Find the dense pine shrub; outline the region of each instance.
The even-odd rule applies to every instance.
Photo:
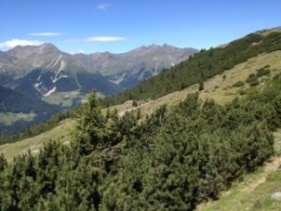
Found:
[[[273,154],[273,138],[272,131],[281,126],[281,79],[276,76],[271,86],[267,86],[262,92],[250,92],[243,98],[234,100],[224,106],[218,105],[212,100],[200,102],[197,94],[190,95],[181,103],[169,110],[164,106],[159,108],[155,113],[138,123],[139,116],[136,111],[126,114],[122,117],[118,117],[117,113],[108,111],[105,116],[101,111],[94,94],[89,97],[88,103],[84,105],[70,145],[64,145],[54,141],[44,145],[39,154],[34,156],[30,153],[16,157],[12,163],[8,164],[4,157],[0,155],[0,210],[135,210],[139,209],[148,210],[193,210],[200,201],[218,198],[220,191],[228,188],[234,180],[240,177],[246,172],[253,171]]]
[[[270,70],[269,69],[261,68],[262,69],[258,69],[257,72],[256,76],[259,77],[266,76],[264,75],[269,75],[270,74]]]
[[[244,86],[245,83],[243,81],[240,81],[236,82],[231,86],[236,87],[240,87]]]

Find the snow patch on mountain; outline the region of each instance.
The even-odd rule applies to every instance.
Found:
[[[42,95],[45,97],[49,96],[56,91],[56,87],[54,87],[54,88],[48,91],[48,92]]]
[[[64,71],[58,71],[54,77],[51,77],[52,82],[55,83],[59,80],[63,78],[67,78],[70,77],[62,72]]]
[[[49,90],[45,87],[44,86],[42,81],[38,83],[35,83],[33,86],[39,93],[43,95],[43,94],[47,92]]]
[[[51,77],[52,82],[55,83],[59,80],[63,78],[68,78],[69,76],[64,73],[65,70],[67,65],[66,61],[63,59],[63,55],[61,53],[57,58],[53,60],[44,68],[46,73],[47,72],[50,70],[57,70],[53,72],[55,72],[55,75]],[[40,77],[42,76],[39,76],[38,80],[40,80]]]
[[[40,81],[41,77],[41,74],[40,74],[37,79],[37,81]]]
[[[34,86],[35,89],[39,91],[40,88],[39,88],[42,84],[44,82],[38,82],[40,83],[35,83]]]

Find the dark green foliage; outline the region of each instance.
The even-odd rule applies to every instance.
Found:
[[[259,84],[259,82],[257,76],[254,74],[250,74],[246,80],[246,82],[250,84],[250,86],[255,86]]]
[[[17,113],[21,112],[26,113],[33,112],[37,114],[38,113],[44,113],[42,112],[50,113],[54,114],[53,113],[59,110],[60,109],[56,106],[51,105],[45,102],[35,98],[35,99],[30,98],[15,91],[4,87],[0,86],[0,112],[8,112]]]
[[[250,83],[254,81],[257,81],[257,78],[255,74],[250,74],[246,80],[247,83]]]
[[[258,80],[254,80],[250,82],[249,81],[250,86],[256,86],[260,83],[259,82]]]
[[[269,75],[270,74],[270,70],[265,68],[260,68],[262,69],[258,69],[257,72],[256,76],[259,77],[266,76],[264,75]]]
[[[237,100],[225,107],[218,106],[214,101],[206,101],[199,110],[198,96],[192,95],[168,114],[158,111],[159,114],[147,119],[148,125],[147,135],[143,132],[142,144],[135,144],[126,151],[119,162],[120,170],[117,175],[118,180],[114,184],[110,184],[104,196],[102,207],[104,209],[129,210],[141,207],[146,210],[162,209],[173,210],[193,210],[198,202],[212,198],[217,198],[220,190],[227,188],[234,179],[239,177],[246,171],[252,171],[266,160],[273,153],[273,137],[268,129],[267,124],[271,124],[271,119],[275,114],[270,112],[263,115],[258,111],[268,109],[260,107],[258,102],[239,101]],[[152,128],[149,123],[155,121],[162,129]],[[148,144],[145,140],[149,140]]]
[[[3,153],[2,155],[1,153],[0,158],[0,172],[3,171],[4,171],[5,167],[6,169],[7,163],[6,158],[5,160]]]
[[[133,100],[132,105],[133,107],[137,107],[138,105],[137,101],[135,100]]]
[[[245,83],[243,81],[239,81],[235,83],[231,86],[235,87],[239,87],[244,86]]]
[[[198,91],[200,91],[204,90],[204,85],[203,80],[200,80],[199,83]]]
[[[239,90],[239,94],[241,95],[245,95],[246,93],[246,91],[244,90]]]
[[[79,152],[83,155],[87,155],[88,154],[101,145],[104,145],[105,137],[106,136],[105,129],[106,118],[102,115],[101,110],[102,109],[98,108],[96,97],[96,93],[94,92],[88,96],[88,103],[84,104],[81,118],[80,118],[76,129],[77,133],[76,132],[75,137],[78,141],[79,139],[79,144],[81,152]]]

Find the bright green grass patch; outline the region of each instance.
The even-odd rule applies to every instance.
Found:
[[[280,185],[281,177],[281,171],[280,169],[274,172],[273,172],[267,177],[266,182],[262,184],[250,192],[246,191],[242,192],[238,190],[245,188],[243,184],[237,186],[235,191],[226,197],[221,199],[213,206],[208,208],[204,210],[225,210],[229,211],[252,210],[258,211],[277,210],[275,211],[281,210],[281,201],[276,201],[271,199],[272,194],[277,191],[281,191],[281,183]],[[253,177],[256,175],[251,175],[247,177]]]
[[[46,96],[41,99],[50,104],[61,105],[63,107],[68,107],[72,106],[75,100],[82,100],[83,97],[80,95],[79,91],[73,91],[69,92],[56,92],[50,95],[51,96]]]
[[[32,112],[30,113],[14,113],[8,112],[6,113],[0,113],[0,123],[4,124],[5,125],[11,125],[17,121],[19,120],[23,120],[27,122],[29,122],[33,120],[36,115],[36,114]]]
[[[265,211],[272,210],[277,211],[281,210],[281,201],[272,200],[271,195],[276,192],[281,192],[281,171],[280,167],[277,171],[273,171],[266,177],[266,181],[258,186],[252,190],[248,191],[247,189],[248,181],[257,180],[261,179],[259,177],[262,172],[253,173],[245,176],[244,182],[238,184],[234,184],[230,194],[222,198],[217,201],[211,206],[200,210],[213,211],[242,211],[246,210],[257,211]]]
[[[55,92],[48,96],[45,96],[41,99],[44,101],[50,104],[59,105],[63,107],[70,107],[75,103],[80,102],[84,103],[87,99],[87,93],[86,95],[82,95],[77,89],[77,91],[63,92]],[[103,94],[99,93],[97,93],[97,96],[103,98],[104,96]]]
[[[43,133],[37,136],[31,138],[25,139],[21,141],[9,144],[0,145],[0,154],[3,153],[5,157],[8,161],[12,161],[13,157],[23,153],[27,153],[29,149],[30,149],[32,153],[37,153],[43,145],[45,143],[51,140],[57,140],[63,143],[69,141],[70,137],[70,133],[73,126],[74,128],[75,121],[73,120],[68,119],[68,120],[63,121],[56,127],[49,131]]]

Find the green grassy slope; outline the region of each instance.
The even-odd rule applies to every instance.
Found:
[[[212,48],[208,50],[201,50],[201,52],[196,54],[189,60],[183,62],[168,70],[164,71],[158,75],[142,83],[136,87],[117,96],[106,99],[104,103],[107,104],[119,104],[132,99],[139,100],[152,99],[156,99],[169,93],[176,91],[181,90],[194,84],[198,84],[200,81],[204,81],[214,76],[232,68],[235,66],[263,53],[269,53],[277,50],[281,50],[281,33],[274,31],[274,32],[263,35],[257,33],[251,34],[230,43],[224,47],[216,48]]]
[[[39,149],[43,147],[44,143],[46,143],[51,140],[58,140],[61,142],[65,142],[69,141],[69,134],[74,124],[74,120],[68,120],[62,121],[58,126],[51,130],[43,133],[34,137],[25,139],[21,141],[9,144],[0,145],[0,154],[3,153],[5,157],[8,161],[12,161],[13,157],[28,152],[30,149],[32,153],[36,153],[40,150]]]
[[[240,94],[241,90],[245,91],[249,91],[256,88],[261,89],[264,87],[266,81],[270,81],[275,75],[281,73],[281,51],[275,51],[270,53],[265,54],[261,54],[235,66],[227,71],[226,71],[211,78],[206,80],[204,83],[204,90],[200,91],[199,94],[200,99],[204,100],[209,99],[214,99],[217,103],[222,104],[229,102],[236,97],[242,95]],[[184,99],[188,94],[198,92],[198,84],[196,84],[186,88],[182,90],[173,92],[159,98],[150,100],[141,100],[137,101],[138,107],[133,107],[133,101],[131,100],[125,102],[125,103],[110,107],[113,109],[117,109],[120,114],[124,114],[127,110],[128,111],[135,109],[140,108],[143,115],[150,114],[154,111],[160,106],[166,104],[169,106],[175,105]],[[249,84],[245,83],[245,85],[241,87],[233,87],[232,85],[239,81],[246,81],[246,80],[250,74],[255,74],[257,70],[269,64],[271,72],[270,75],[263,76],[259,80],[260,84],[252,88]]]

